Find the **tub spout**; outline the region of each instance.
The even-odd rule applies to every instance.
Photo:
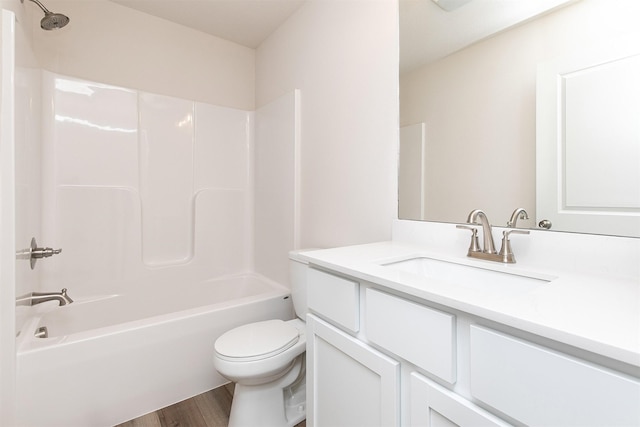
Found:
[[[31,306],[45,302],[50,301],[58,301],[60,306],[66,305],[71,303],[74,301],[67,294],[67,289],[63,288],[60,292],[45,293],[33,292],[30,293],[17,298],[16,301],[16,305],[22,305]]]

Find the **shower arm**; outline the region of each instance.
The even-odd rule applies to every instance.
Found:
[[[38,0],[28,0],[36,4],[42,9],[45,14],[49,14],[53,13],[51,12]],[[21,3],[24,3],[24,0],[21,0]]]

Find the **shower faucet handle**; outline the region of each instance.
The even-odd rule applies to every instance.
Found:
[[[29,252],[30,256],[30,261],[31,269],[35,269],[36,260],[46,258],[62,253],[62,249],[55,249],[47,247],[38,247],[36,240],[32,238]]]
[[[62,249],[42,248],[34,248],[31,253],[31,257],[34,258],[38,259],[45,258],[61,253]]]

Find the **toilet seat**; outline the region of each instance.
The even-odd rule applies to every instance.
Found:
[[[246,362],[266,359],[281,353],[294,346],[300,339],[300,331],[290,324],[278,319],[252,323],[238,327],[227,332],[217,339],[214,346],[217,356],[222,359],[235,362]]]

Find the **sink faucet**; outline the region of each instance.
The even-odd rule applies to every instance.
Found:
[[[486,215],[482,210],[476,209],[471,212],[468,217],[467,222],[469,224],[475,224],[482,225],[483,231],[483,247],[482,252],[484,253],[493,254],[497,253],[493,239],[492,231],[492,227],[490,224]],[[476,222],[479,218],[480,223]]]
[[[471,230],[472,234],[471,244],[468,250],[467,256],[486,260],[507,263],[515,263],[515,257],[512,250],[509,238],[511,234],[530,234],[529,230],[514,229],[518,218],[523,219],[529,219],[526,212],[523,208],[519,208],[514,211],[508,224],[509,230],[503,231],[502,245],[499,252],[496,251],[492,233],[492,228],[485,213],[481,210],[477,209],[472,211],[469,215],[467,220],[467,224],[462,224],[455,226],[459,228]],[[478,243],[478,234],[477,225],[481,225],[483,229],[483,246],[481,250]]]
[[[58,301],[60,306],[66,305],[72,303],[73,301],[67,294],[67,290],[68,289],[64,288],[59,292],[44,293],[34,292],[30,293],[17,298],[16,301],[16,305],[20,305],[31,306],[45,302],[50,301]]]
[[[507,223],[507,227],[514,228],[516,228],[516,224],[518,219],[527,220],[529,219],[528,215],[525,209],[523,208],[517,208],[512,214],[510,219]]]

